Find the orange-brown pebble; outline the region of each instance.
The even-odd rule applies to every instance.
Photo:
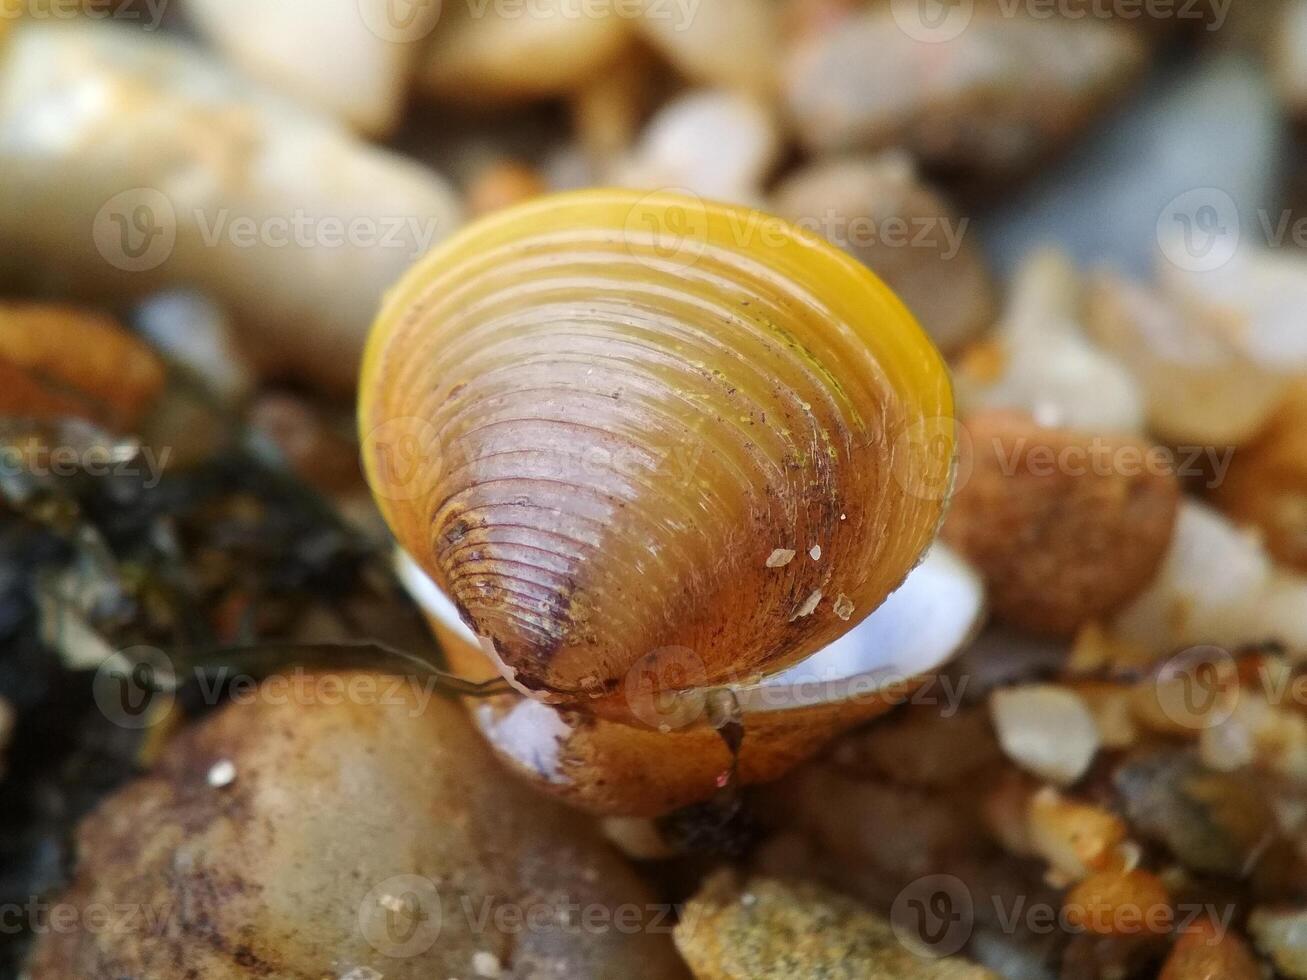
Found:
[[[994,614],[1012,625],[1047,634],[1071,635],[1083,624],[1113,612],[1140,592],[1155,575],[1171,539],[1180,493],[1178,483],[1149,445],[1127,437],[1105,436],[1041,427],[1024,414],[1006,409],[976,413],[964,421],[975,461],[969,476],[964,465],[952,507],[941,536],[973,562],[985,577]]]
[[[526,164],[511,160],[501,160],[485,167],[473,179],[467,189],[467,209],[474,216],[482,216],[525,201],[545,193],[549,188],[538,172]]]
[[[1116,850],[1126,837],[1127,828],[1120,817],[1100,807],[1068,799],[1047,788],[1035,794],[1030,800],[1027,817],[1029,841],[1034,851],[1048,861],[1055,871],[1069,878],[1077,880],[1112,867],[1117,860]]]
[[[1261,980],[1263,973],[1248,946],[1238,935],[1208,919],[1202,919],[1190,926],[1179,936],[1159,976],[1159,980]]]
[[[1301,385],[1292,392],[1257,438],[1234,453],[1227,474],[1212,493],[1217,505],[1237,520],[1259,527],[1264,533],[1267,546],[1277,559],[1300,570],[1307,571],[1307,385]]]
[[[131,334],[110,317],[74,308],[52,305],[15,303],[0,305],[0,410],[5,414],[45,419],[75,415],[112,430],[130,430],[139,422],[164,387],[166,376],[164,364],[148,345]]]
[[[1071,926],[1099,935],[1126,935],[1165,934],[1173,928],[1175,918],[1167,888],[1155,874],[1141,870],[1127,871],[1109,871],[1090,876],[1071,890],[1064,900],[1064,915]]]

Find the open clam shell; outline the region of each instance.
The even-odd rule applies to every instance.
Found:
[[[731,765],[730,753],[711,722],[709,701],[722,689],[735,696],[745,733],[738,762],[740,782],[747,784],[776,779],[839,733],[912,698],[936,671],[971,640],[983,617],[984,595],[979,575],[945,546],[937,543],[897,591],[854,629],[805,660],[776,673],[719,688],[681,691],[676,698],[659,699],[634,669],[626,689],[637,724],[626,724],[515,694],[467,702],[474,721],[500,758],[540,789],[594,813],[653,817],[712,795]],[[477,637],[460,619],[454,605],[409,556],[399,551],[396,565],[401,579],[424,610],[454,670],[473,679],[496,677],[488,641]],[[691,676],[693,667],[679,664]]]

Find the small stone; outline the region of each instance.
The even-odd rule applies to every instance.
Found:
[[[1030,685],[995,691],[990,698],[991,715],[1001,745],[1008,756],[1029,772],[1060,785],[1072,784],[1087,771],[1097,752],[1100,742],[1096,723],[1086,704],[1070,689],[1053,685]]]
[[[1181,863],[1196,871],[1233,876],[1245,875],[1266,841],[1275,831],[1274,816],[1253,779],[1245,773],[1219,773],[1204,768],[1194,752],[1157,750],[1134,755],[1118,768],[1112,780],[1124,800],[1126,816],[1133,830],[1166,845]]]
[[[792,617],[790,621],[810,615],[817,609],[822,597],[822,591],[816,588],[808,597]]]
[[[1034,851],[1050,863],[1055,872],[1067,880],[1076,881],[1089,877],[1093,872],[1106,870],[1116,859],[1116,849],[1126,839],[1127,828],[1118,816],[1099,807],[1064,798],[1050,787],[1035,794],[1029,804],[1027,817],[1029,842]]]
[[[217,762],[211,767],[207,775],[207,781],[211,787],[222,788],[231,784],[237,776],[235,765],[229,760],[224,759]]]
[[[765,563],[767,568],[775,568],[782,567],[788,564],[792,561],[796,554],[795,550],[791,549],[777,548],[770,554]]]
[[[475,972],[478,976],[488,978],[496,978],[502,975],[502,966],[498,956],[492,952],[482,950],[476,952],[473,956],[472,964]]]
[[[997,980],[997,974],[954,956],[931,959],[917,956],[901,942],[893,925],[855,901],[816,885],[758,877],[742,882],[729,871],[712,875],[687,906],[673,937],[695,976],[707,980],[778,980],[795,977],[847,980],[875,977],[921,980]]]
[[[854,603],[845,594],[840,593],[836,600],[833,608],[836,615],[841,619],[847,621],[851,616],[854,610]]]
[[[540,173],[526,164],[512,160],[501,160],[493,163],[482,169],[469,184],[466,195],[468,211],[475,216],[481,216],[495,212],[538,196],[548,191],[548,185]]]
[[[1275,909],[1262,907],[1254,910],[1249,921],[1249,928],[1259,949],[1273,959],[1280,974],[1295,980],[1307,980],[1307,908]]]
[[[1263,974],[1258,962],[1243,939],[1225,927],[1218,926],[1209,919],[1202,919],[1190,926],[1177,940],[1162,970],[1159,980],[1201,980],[1205,978],[1224,980],[1261,980]]]
[[[819,545],[813,545],[809,553],[812,560],[816,561],[820,560],[822,552],[821,546]]]

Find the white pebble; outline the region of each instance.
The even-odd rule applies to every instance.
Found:
[[[236,778],[236,769],[232,761],[223,759],[217,762],[208,770],[207,779],[210,786],[216,788],[222,788],[231,784]]]
[[[990,713],[1002,748],[1011,759],[1023,768],[1040,777],[1060,785],[1069,785],[1081,777],[1091,765],[1100,743],[1098,730],[1092,714],[1082,699],[1072,691],[1055,685],[1030,685],[994,691],[990,699]]]
[[[499,958],[492,952],[482,950],[476,952],[473,956],[472,964],[475,972],[479,977],[494,978],[501,976],[502,968]]]

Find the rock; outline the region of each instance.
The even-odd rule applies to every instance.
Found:
[[[1307,979],[1307,910],[1299,909],[1262,908],[1254,909],[1249,921],[1249,928],[1259,949],[1273,960],[1278,971],[1285,976],[1297,980]]]
[[[685,5],[656,0],[639,0],[643,14],[635,21],[640,33],[686,77],[697,83],[725,87],[762,96],[774,89],[779,53],[779,28],[777,7],[773,0],[713,0],[709,3]]]
[[[1154,72],[1146,86],[1098,133],[1032,179],[1030,186],[977,220],[977,229],[997,272],[1006,275],[1015,270],[1032,249],[1044,246],[1053,235],[1081,267],[1104,264],[1127,275],[1150,275],[1156,261],[1159,232],[1182,228],[1181,222],[1208,218],[1197,213],[1206,205],[1216,205],[1222,218],[1237,211],[1246,236],[1257,230],[1257,216],[1281,194],[1282,174],[1291,154],[1285,122],[1262,67],[1250,58],[1231,54],[1182,60]],[[1212,152],[1212,129],[1223,131],[1221,153]],[[1199,252],[1213,241],[1207,236],[1196,239]]]
[[[1176,941],[1160,975],[1159,980],[1255,980],[1262,980],[1263,974],[1261,967],[1243,939],[1233,932],[1218,926],[1208,919],[1202,919],[1184,931]]]
[[[1144,45],[1129,29],[1100,20],[1011,17],[962,5],[950,19],[966,18],[963,28],[938,37],[915,18],[912,5],[882,4],[839,23],[834,29],[802,39],[792,52],[783,78],[784,97],[799,137],[811,152],[826,153],[905,147],[929,169],[982,178],[1013,176],[1079,131],[1096,112],[1134,79],[1144,64]]]
[[[341,390],[353,388],[363,342],[384,291],[414,259],[454,228],[460,218],[457,199],[442,179],[418,164],[364,144],[334,123],[230,74],[187,43],[107,25],[31,21],[13,27],[0,75],[0,257],[38,285],[76,296],[129,301],[181,283],[204,292],[232,315],[240,338],[264,372],[293,375]]]
[[[569,0],[534,0],[529,4],[444,4],[440,24],[418,66],[418,83],[428,95],[443,101],[476,105],[517,103],[571,93],[622,57],[630,44],[633,28],[629,17],[620,15],[610,0],[578,4]]]
[[[258,0],[186,0],[186,12],[192,22],[234,65],[271,87],[284,91],[370,135],[384,135],[393,129],[402,110],[411,66],[420,43],[435,27],[441,11],[438,3],[414,3],[407,18],[385,0],[283,0],[271,5]]]
[[[153,979],[273,977],[300,980],[358,974],[392,979],[467,976],[494,955],[507,975],[607,978],[684,976],[670,942],[651,920],[658,908],[628,868],[576,814],[539,798],[499,769],[457,705],[405,681],[375,674],[298,674],[271,678],[252,695],[183,731],[165,752],[158,769],[109,798],[80,828],[78,870],[61,904],[84,910],[98,903],[143,911],[132,928],[51,930],[42,935],[29,969],[32,980],[85,976],[147,976]],[[229,767],[218,787],[209,776],[220,761]]]
[[[1017,412],[989,411],[966,417],[963,422],[973,460],[969,473],[961,472],[953,502],[941,532],[943,539],[974,563],[984,576],[992,609],[998,619],[1030,631],[1070,637],[1083,625],[1117,611],[1143,591],[1156,576],[1171,542],[1181,493],[1170,452],[1137,440],[1041,427]]]
[[[1070,689],[1055,685],[1030,685],[996,691],[990,697],[990,711],[999,741],[1009,758],[1031,773],[1060,785],[1069,785],[1084,775],[1095,756],[1100,744],[1096,723],[1084,702]]]
[[[1018,409],[1030,414],[1040,425],[1105,434],[1140,434],[1144,428],[1144,401],[1139,382],[1120,360],[1092,342],[1083,328],[1082,287],[1078,273],[1064,254],[1054,249],[1041,249],[1025,257],[1018,271],[995,335],[974,346],[959,362],[955,376],[959,404],[964,415],[988,408]]]
[[[1213,499],[1222,510],[1240,522],[1256,526],[1263,532],[1268,549],[1276,559],[1307,573],[1307,386],[1300,385],[1295,388],[1276,411],[1268,424],[1254,440],[1234,453],[1225,479],[1213,490]]]
[[[131,432],[156,403],[167,384],[165,366],[152,350],[110,317],[74,307],[25,303],[0,304],[0,415],[49,420],[73,416],[119,432]]]
[[[1181,502],[1170,547],[1154,580],[1106,625],[1110,640],[1134,649],[1144,664],[1194,645],[1218,645],[1228,649],[1276,641],[1298,646],[1307,642],[1307,624],[1300,604],[1304,595],[1302,581],[1277,574],[1257,535],[1238,527],[1209,506],[1188,498]]]
[[[253,387],[254,378],[244,353],[236,342],[230,322],[223,311],[204,296],[188,290],[168,290],[149,297],[136,308],[133,317],[134,325],[159,351],[192,374],[195,379],[229,405],[241,402]]]
[[[1194,754],[1181,750],[1157,750],[1133,755],[1118,767],[1112,778],[1132,829],[1164,844],[1183,864],[1198,872],[1245,877],[1268,836],[1274,832],[1274,819],[1254,780],[1244,774],[1218,773],[1203,768]]]
[[[648,123],[630,158],[619,164],[613,176],[614,184],[636,188],[684,190],[705,197],[730,203],[753,204],[762,199],[762,184],[780,154],[780,135],[769,110],[761,102],[724,90],[702,90],[686,93],[665,104]]]
[[[969,219],[961,217],[934,189],[919,180],[910,158],[897,152],[880,156],[824,161],[809,165],[785,179],[773,194],[774,211],[806,229],[817,233],[841,247],[868,266],[896,292],[943,351],[950,353],[991,323],[997,310],[994,287],[974,240],[967,235]]]
[[[997,980],[998,975],[957,957],[933,959],[916,956],[902,943],[891,924],[848,898],[815,885],[757,877],[742,881],[729,872],[720,872],[711,877],[687,905],[675,932],[676,943],[698,980],[777,980],[794,977],[859,980],[884,977],[899,980]]]

